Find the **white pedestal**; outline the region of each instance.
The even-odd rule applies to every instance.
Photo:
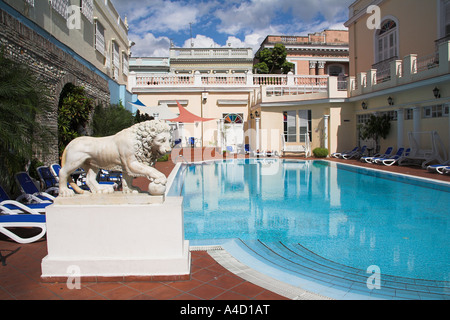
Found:
[[[78,270],[80,278],[97,278],[93,280],[116,278],[124,282],[128,278],[135,282],[139,278],[146,280],[168,279],[177,280],[189,278],[190,272],[190,261],[189,242],[184,240],[182,197],[167,197],[164,202],[162,197],[153,197],[143,194],[123,196],[119,194],[86,196],[71,198],[59,198],[46,210],[48,255],[42,260],[42,279],[49,282],[58,281],[74,276],[73,270]]]

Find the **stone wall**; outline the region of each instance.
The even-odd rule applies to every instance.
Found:
[[[74,58],[75,53],[71,54],[63,50],[50,40],[51,35],[47,35],[43,31],[43,35],[28,27],[3,10],[0,10],[0,47],[4,50],[6,57],[29,66],[37,75],[39,80],[45,83],[49,90],[52,100],[53,107],[50,114],[44,115],[41,120],[46,122],[50,129],[54,134],[54,140],[49,142],[50,146],[48,154],[42,155],[42,159],[47,164],[59,162],[57,134],[57,119],[58,105],[60,94],[64,86],[68,83],[84,87],[89,97],[94,99],[94,102],[108,105],[110,102],[110,93],[107,80],[95,73],[93,66],[84,65]]]

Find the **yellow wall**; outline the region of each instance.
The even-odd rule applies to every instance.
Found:
[[[398,21],[399,48],[398,59],[402,59],[405,55],[414,54],[421,56],[435,53],[435,40],[439,39],[437,17],[437,1],[432,0],[386,0],[380,4],[381,14],[381,22],[386,18],[393,18]],[[367,26],[366,22],[370,15],[366,14],[355,22],[349,25],[351,75],[354,76],[358,73],[370,70],[375,62],[374,51],[374,42],[376,30],[370,30]],[[363,11],[370,1],[361,1],[354,9]]]
[[[261,148],[264,150],[276,150],[280,153],[282,146],[281,135],[284,131],[283,124],[283,112],[288,111],[311,110],[312,124],[311,134],[312,138],[311,151],[318,147],[325,147],[324,142],[324,115],[330,115],[329,121],[328,146],[330,153],[354,148],[356,141],[355,129],[356,131],[355,118],[353,109],[350,105],[345,103],[339,105],[335,104],[325,103],[307,106],[298,106],[262,108],[261,122],[262,140]],[[297,127],[299,123],[297,113]],[[286,143],[295,145],[297,143]]]
[[[249,119],[249,110],[250,92],[238,92],[232,93],[228,92],[208,92],[206,102],[203,104],[203,99],[202,92],[198,92],[188,93],[184,92],[182,93],[146,93],[138,95],[138,99],[148,107],[158,106],[159,101],[166,100],[188,100],[186,110],[196,115],[205,118],[211,118],[215,120],[205,122],[202,124],[185,124],[184,129],[186,134],[200,138],[203,129],[203,142],[204,146],[213,146],[217,141],[217,120],[222,119],[224,114],[234,113],[243,115],[244,125],[244,133],[248,128],[247,122]],[[244,104],[229,105],[219,104],[218,100],[237,100],[248,101]],[[175,114],[179,113],[177,105],[169,105],[169,109]]]

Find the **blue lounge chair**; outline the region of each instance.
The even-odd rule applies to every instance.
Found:
[[[36,241],[40,239],[45,235],[46,231],[46,219],[45,215],[35,214],[4,214],[0,205],[0,211],[2,212],[0,215],[0,232],[17,242],[23,244],[31,243]],[[17,233],[14,232],[15,228],[31,228],[29,227],[41,229],[40,233],[36,235],[26,238]]]
[[[380,153],[370,157],[361,157],[360,160],[361,162],[372,163],[375,158],[387,158],[391,156],[393,151],[393,147],[388,147],[385,153],[384,154],[380,154]]]
[[[363,156],[366,151],[367,147],[368,146],[363,146],[360,150],[359,148],[355,151],[353,151],[349,153],[345,153],[341,155],[341,158],[347,160],[354,158],[359,158]]]
[[[348,154],[358,151],[359,147],[356,147],[352,150],[344,151],[339,153],[335,153],[331,154],[331,157],[338,158],[342,158],[340,157],[344,154]]]
[[[381,157],[374,158],[372,161],[372,163],[378,164],[382,164],[384,160],[397,160],[402,156],[403,156],[405,149],[403,148],[399,148],[396,154],[393,155],[385,158]]]
[[[52,174],[58,182],[59,184],[59,171],[61,170],[61,166],[58,164],[53,164],[50,166],[50,170]]]
[[[395,164],[404,156],[408,156],[410,153],[411,149],[409,148],[400,156],[396,155],[388,159],[386,159],[382,160],[382,164],[387,166],[391,166]]]
[[[115,189],[121,188],[122,184],[122,179],[123,177],[121,172],[117,171],[112,171],[108,170],[100,169],[97,175],[96,179],[99,183],[100,184],[104,184],[113,185]]]
[[[448,160],[443,163],[434,165],[431,165],[427,166],[427,170],[430,172],[436,172],[441,173],[438,170],[442,171],[443,168],[450,166],[450,160]]]
[[[450,166],[444,166],[437,168],[436,171],[441,174],[450,174]]]
[[[49,167],[45,166],[42,166],[37,168],[37,172],[41,181],[41,184],[46,193],[56,196],[58,195],[59,191],[59,183],[58,181],[52,173]]]
[[[54,201],[55,197],[45,192],[41,192],[38,188],[34,183],[30,176],[25,172],[17,173],[15,177],[17,182],[19,185],[22,192],[22,196],[18,198],[18,201],[21,201],[21,199],[26,199],[24,200],[31,203],[34,202],[40,203],[45,201],[50,202]]]
[[[12,200],[8,195],[4,189],[0,185],[0,206],[2,206],[2,210],[4,213],[11,214],[21,213],[38,214],[45,213],[45,208],[53,203],[50,202],[35,203],[29,204],[24,204],[18,201]]]

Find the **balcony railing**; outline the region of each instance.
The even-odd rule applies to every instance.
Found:
[[[308,87],[327,88],[329,76],[307,76],[288,74],[289,75],[271,74],[255,74],[249,73],[245,74],[241,73],[231,74],[165,74],[158,73],[152,74],[142,74],[136,73],[136,87],[154,87],[177,86],[250,86],[258,87],[261,86],[278,86],[303,88]]]
[[[417,81],[423,80],[450,73],[450,40],[439,42],[438,51],[430,54],[419,56],[415,54],[408,55],[401,60],[392,60],[382,65],[378,63],[377,67],[365,72],[358,73],[356,77],[350,77],[348,80],[348,91],[350,96],[355,96],[392,87],[406,84]]]

